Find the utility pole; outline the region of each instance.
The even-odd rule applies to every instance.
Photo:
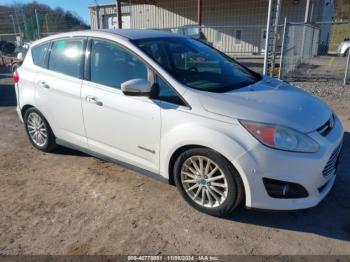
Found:
[[[40,37],[40,27],[38,15],[37,9],[35,9],[35,16],[36,20],[37,32],[38,40]]]

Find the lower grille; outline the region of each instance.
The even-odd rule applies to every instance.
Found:
[[[340,144],[332,154],[324,169],[323,170],[323,176],[327,178],[328,177],[335,174],[336,169],[342,146],[342,144]]]

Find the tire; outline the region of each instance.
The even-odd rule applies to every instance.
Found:
[[[54,150],[57,146],[55,141],[56,139],[52,131],[52,130],[44,116],[36,109],[32,107],[28,109],[25,113],[24,120],[25,128],[29,139],[31,143],[35,148],[45,152],[50,152]]]
[[[242,201],[244,194],[243,184],[238,173],[224,157],[215,151],[207,148],[194,148],[183,152],[177,159],[174,165],[174,177],[175,183],[181,195],[191,206],[200,211],[215,216],[222,216],[230,214]],[[202,170],[202,174],[198,174],[198,170]],[[199,166],[202,161],[202,168]],[[210,163],[208,168],[205,167]],[[192,163],[195,162],[196,166]]]

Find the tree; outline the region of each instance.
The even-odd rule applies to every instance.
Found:
[[[339,20],[340,19],[346,20],[350,20],[350,0],[336,0],[336,6],[335,15],[335,19]]]
[[[6,34],[23,32],[26,39],[31,40],[37,38],[37,25],[36,21],[35,10],[37,10],[39,27],[40,27],[41,36],[45,36],[54,33],[76,30],[88,29],[89,27],[76,13],[64,10],[60,7],[53,9],[47,5],[33,1],[32,3],[24,4],[0,5],[0,33]]]

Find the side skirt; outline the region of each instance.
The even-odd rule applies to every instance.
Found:
[[[56,139],[56,143],[61,146],[65,147],[82,152],[102,160],[116,164],[132,170],[139,173],[157,180],[164,183],[169,184],[169,180],[161,176],[162,175],[147,170],[128,163],[115,159],[99,153],[97,153],[89,149],[86,149],[82,147],[74,145],[61,139],[57,138]]]

